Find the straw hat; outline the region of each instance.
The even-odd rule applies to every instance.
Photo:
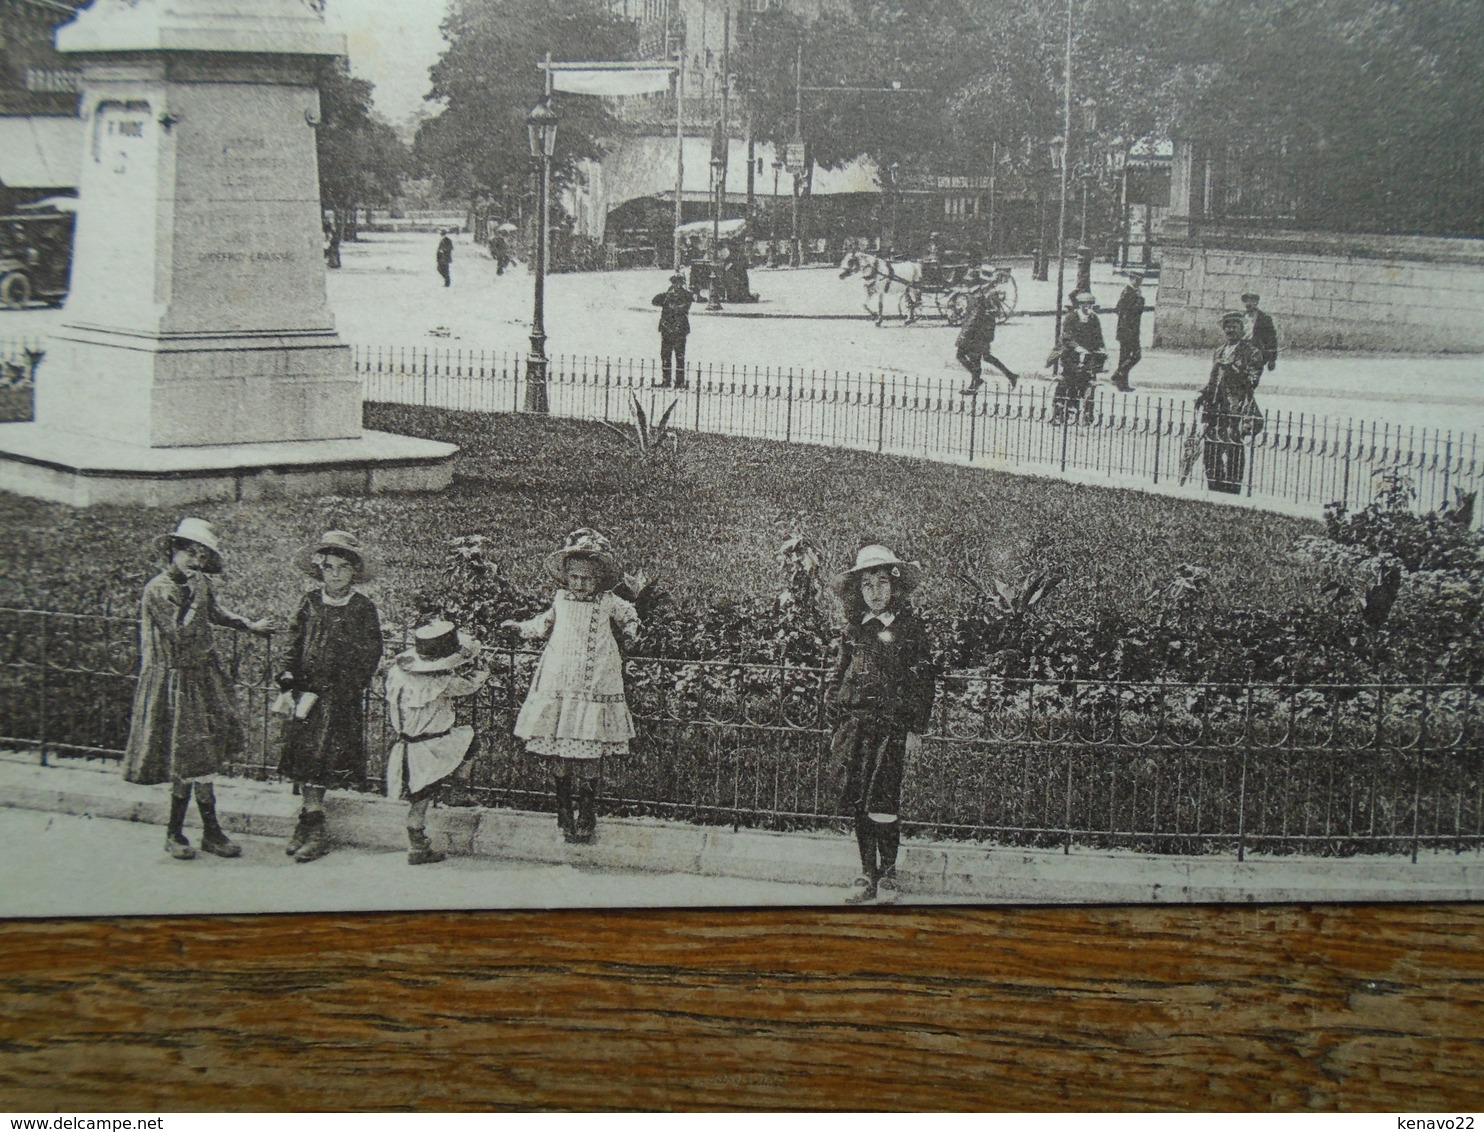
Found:
[[[893,583],[905,593],[915,589],[920,580],[920,566],[900,559],[888,548],[879,544],[871,544],[863,547],[858,551],[855,564],[831,579],[830,586],[837,596],[843,597],[862,572],[879,569],[886,569]]]
[[[175,541],[188,541],[209,552],[201,567],[201,573],[220,574],[223,567],[222,554],[217,536],[210,522],[201,519],[188,517],[181,519],[175,531],[170,534],[158,536],[154,541],[155,549],[163,556],[169,556]]]
[[[318,541],[302,546],[290,559],[297,570],[318,581],[321,576],[316,560],[322,555],[330,554],[351,562],[355,568],[353,583],[359,583],[374,578],[376,571],[375,564],[354,534],[345,531],[334,530],[326,532]]]
[[[479,654],[481,645],[474,637],[457,629],[452,621],[438,620],[416,628],[413,633],[414,646],[395,657],[395,664],[409,673],[432,673],[450,671],[473,661]]]
[[[546,556],[545,561],[546,569],[553,579],[564,585],[566,581],[565,565],[568,557],[575,554],[597,562],[604,568],[605,577],[602,584],[605,589],[616,585],[622,578],[622,573],[613,554],[610,541],[600,533],[590,528],[580,528],[567,535],[562,548]]]
[[[1090,290],[1082,289],[1073,292],[1070,297],[1071,302],[1075,304],[1086,302],[1095,304],[1095,298],[1093,294]]]

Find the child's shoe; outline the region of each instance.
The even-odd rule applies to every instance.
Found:
[[[877,893],[877,885],[873,879],[862,874],[855,879],[853,889],[845,898],[845,903],[855,905],[862,904],[875,900]]]
[[[305,843],[308,837],[310,823],[309,819],[310,815],[301,811],[297,819],[295,828],[285,848],[286,855],[295,857]]]
[[[196,853],[187,840],[182,834],[168,833],[164,845],[165,851],[173,858],[179,860],[190,860],[196,858]]]
[[[408,832],[410,848],[408,855],[408,864],[413,865],[420,865],[440,862],[446,859],[446,854],[432,848],[431,842],[424,831],[409,828]]]
[[[225,858],[236,858],[242,855],[242,848],[230,839],[220,824],[216,810],[216,802],[213,783],[196,783],[194,792],[203,824],[201,850]]]
[[[242,856],[243,852],[241,846],[234,842],[222,831],[218,830],[215,834],[210,832],[203,834],[200,845],[202,851],[224,858],[237,858]]]
[[[900,894],[895,868],[886,871],[877,881],[877,904],[892,904],[897,902]]]
[[[583,782],[577,785],[577,808],[573,834],[570,840],[578,844],[589,844],[595,841],[597,789],[596,784],[591,782]]]
[[[196,853],[183,833],[183,826],[191,795],[188,793],[183,796],[172,793],[170,801],[170,809],[164,849],[173,858],[179,860],[190,860],[195,858]]]
[[[322,858],[331,850],[327,835],[325,812],[317,811],[305,816],[304,840],[294,855],[295,863],[307,863]]]
[[[566,842],[571,843],[576,842],[576,815],[573,785],[570,776],[557,776],[554,782],[558,824]]]

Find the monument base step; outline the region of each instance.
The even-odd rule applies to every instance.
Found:
[[[107,504],[169,506],[198,501],[229,501],[327,494],[350,495],[439,491],[451,484],[456,445],[370,430],[355,438],[192,447],[155,448],[71,432],[36,423],[0,424],[0,490],[80,507]]]

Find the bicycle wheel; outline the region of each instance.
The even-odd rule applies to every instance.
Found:
[[[1001,297],[995,305],[997,323],[1004,323],[1015,314],[1018,301],[1018,292],[1014,278],[1007,275],[1003,282],[995,287]]]

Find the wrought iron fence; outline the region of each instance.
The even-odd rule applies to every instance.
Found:
[[[1456,684],[1295,686],[1278,684],[1012,680],[956,672],[945,677],[921,755],[908,770],[902,804],[912,833],[1040,847],[1113,847],[1178,854],[1269,852],[1418,854],[1423,849],[1459,851],[1484,847],[1484,687]],[[629,755],[607,761],[604,806],[613,811],[701,823],[777,829],[826,828],[840,821],[839,783],[830,753],[830,715],[823,668],[632,658],[626,664],[627,692],[640,729]],[[137,665],[137,624],[134,619],[0,608],[0,743],[40,751],[40,757],[118,758],[125,744]],[[511,733],[537,654],[513,648],[486,650],[494,679],[461,707],[481,738],[481,752],[467,779],[447,791],[455,803],[548,810],[553,807],[542,761],[527,756]],[[249,730],[248,748],[233,772],[253,778],[274,777],[276,760],[272,642],[224,633],[222,656]],[[367,713],[372,779],[382,776],[389,742],[378,680]]]
[[[661,374],[656,360],[561,355],[551,360],[547,382],[552,415],[604,421],[630,420],[634,398],[651,416],[678,401],[672,423],[699,432],[835,446],[1054,475],[1075,475],[1082,480],[1202,497],[1209,492],[1198,453],[1205,430],[1202,414],[1184,399],[1096,392],[1092,413],[1061,412],[1049,386],[1012,391],[987,386],[973,399],[958,395],[959,381],[793,367],[768,368],[691,363],[685,389],[656,388]],[[1258,503],[1365,506],[1375,496],[1379,471],[1398,468],[1412,480],[1418,507],[1429,510],[1453,501],[1455,491],[1476,492],[1484,479],[1484,457],[1476,434],[1270,410],[1260,431],[1243,442],[1242,494]],[[354,357],[368,400],[480,412],[520,411],[525,393],[526,359],[517,355],[448,349],[358,347]]]
[[[34,378],[37,360],[43,349],[39,339],[28,339],[19,341],[0,340],[0,423],[28,421],[34,419]]]

